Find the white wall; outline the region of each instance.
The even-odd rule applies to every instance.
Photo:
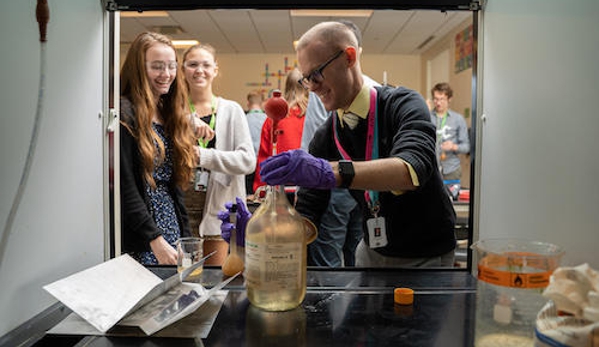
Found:
[[[263,90],[266,96],[269,90],[277,88],[284,89],[286,73],[296,65],[296,56],[294,52],[283,54],[221,54],[217,51],[217,60],[219,67],[219,74],[215,80],[213,87],[216,94],[239,103],[243,108],[247,108],[247,94],[254,90]],[[419,55],[387,55],[371,54],[367,52],[362,55],[361,60],[362,71],[370,77],[382,84],[385,71],[387,75],[387,83],[394,85],[402,85],[419,91],[422,89],[421,82],[421,61]],[[123,63],[129,48],[129,44],[120,44],[120,62]],[[270,85],[266,85],[265,70],[265,64],[269,65],[269,73],[276,75],[268,78]],[[182,57],[184,49],[179,49],[178,54]]]
[[[6,251],[0,265],[0,337],[55,302],[53,298],[43,290],[42,286],[65,276],[103,261],[103,251],[102,120],[97,115],[102,111],[103,41],[101,0],[49,0],[50,20],[48,27],[46,86],[37,147],[28,182],[6,246]],[[0,57],[0,70],[2,77],[0,100],[1,110],[0,143],[0,225],[3,231],[18,186],[27,155],[37,106],[40,66],[40,43],[35,13],[36,1],[4,1],[0,13],[0,42],[3,48]]]
[[[586,262],[599,270],[599,115],[597,111],[599,96],[599,68],[597,64],[599,53],[599,1],[593,0],[489,0],[484,13],[483,62],[483,110],[486,120],[482,125],[481,170],[479,177],[480,189],[479,239],[494,237],[521,237],[554,243],[563,247],[567,251],[561,265],[576,265]]]
[[[256,89],[263,89],[267,91],[276,88],[284,89],[286,77],[284,58],[288,59],[287,68],[293,68],[296,59],[295,54],[221,54],[217,54],[217,61],[219,65],[219,74],[214,83],[214,90],[216,94],[238,102],[242,107],[247,108],[247,93]],[[405,86],[417,90],[421,89],[420,80],[420,57],[407,55],[378,55],[366,53],[362,57],[361,64],[363,72],[372,78],[382,83],[384,70],[386,70],[389,84]],[[269,77],[270,86],[248,86],[247,82],[265,83],[265,63],[269,63],[269,72],[277,74],[281,71],[282,77]]]

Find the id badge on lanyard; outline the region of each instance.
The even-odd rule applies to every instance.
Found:
[[[378,217],[376,216],[367,220],[367,227],[369,235],[369,244],[370,248],[377,248],[386,246],[388,243],[385,222],[385,217]]]
[[[378,248],[386,246],[388,242],[386,230],[385,218],[378,215],[379,209],[379,205],[378,192],[374,191],[365,191],[364,196],[373,217],[367,220],[367,225],[370,248]],[[377,99],[377,93],[375,89],[371,87],[370,94],[370,101],[368,119],[368,130],[366,142],[365,160],[378,159],[378,144]],[[345,160],[351,160],[350,156],[343,148],[338,138],[335,118],[333,122],[334,139],[340,154]],[[335,117],[337,113],[333,113]]]
[[[195,172],[194,183],[194,190],[197,192],[206,192],[207,190],[210,175],[210,171],[202,168],[198,167]],[[209,124],[210,128],[214,130],[215,126],[216,101],[213,95],[212,100],[211,108],[212,112],[211,119]],[[198,145],[205,149],[210,141],[203,141],[200,139],[198,139]],[[190,100],[190,108],[195,114],[195,108]]]
[[[201,168],[197,168],[195,173],[194,184],[194,190],[197,192],[203,192],[207,191],[208,184],[210,173],[210,172]]]

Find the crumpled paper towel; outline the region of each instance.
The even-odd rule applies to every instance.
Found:
[[[580,318],[584,318],[593,321],[599,321],[599,273],[591,268],[586,263],[575,267],[562,267],[555,270],[551,276],[550,283],[544,291],[543,296],[553,301],[559,311],[565,312]]]
[[[539,313],[537,317],[535,333],[535,346],[599,346],[599,274],[586,263],[575,267],[561,267],[555,270],[551,276],[550,283],[544,291],[542,295],[550,300]]]

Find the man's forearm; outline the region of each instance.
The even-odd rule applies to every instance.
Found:
[[[397,158],[385,158],[369,161],[353,162],[355,174],[350,189],[385,191],[406,191],[416,189],[412,181],[407,165],[401,160]],[[338,169],[338,162],[331,162],[337,185],[340,186],[341,180]]]

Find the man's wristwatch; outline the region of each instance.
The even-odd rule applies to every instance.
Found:
[[[339,175],[341,178],[341,183],[340,187],[343,188],[348,188],[350,187],[352,182],[355,175],[354,169],[352,161],[348,160],[340,160],[338,163],[338,171]]]

